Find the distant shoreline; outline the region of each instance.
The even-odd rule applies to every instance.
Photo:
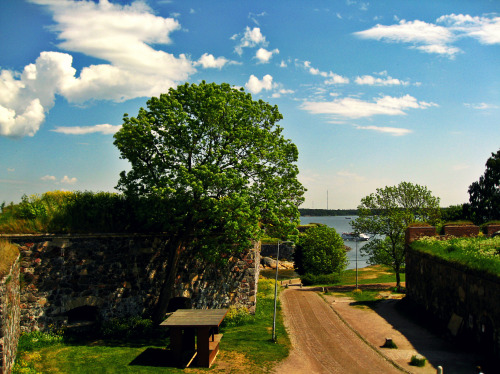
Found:
[[[358,216],[358,209],[313,209],[299,208],[299,212],[301,217],[322,216]]]

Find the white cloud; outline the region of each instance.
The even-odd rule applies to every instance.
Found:
[[[499,109],[500,107],[497,105],[485,103],[469,104],[471,103],[464,103],[464,107],[465,106],[473,109],[480,110]]]
[[[428,53],[434,53],[447,55],[452,57],[461,50],[448,44],[455,40],[455,36],[448,28],[417,20],[411,21],[401,20],[399,24],[387,26],[378,24],[374,27],[370,29],[353,33],[363,39],[372,39],[395,43],[408,43],[412,44],[414,48],[421,50]]]
[[[301,105],[301,109],[308,111],[314,114],[323,114],[330,115],[334,118],[344,117],[353,119],[356,118],[370,117],[376,115],[406,115],[405,110],[412,109],[423,109],[437,105],[433,103],[420,102],[415,98],[409,95],[399,97],[384,96],[377,99],[373,102],[364,101],[359,99],[351,98],[339,98],[332,101],[323,101],[319,102],[307,101]]]
[[[359,182],[361,182],[365,180],[365,177],[359,175],[355,173],[343,170],[336,172],[336,175],[340,177],[350,179]]]
[[[259,63],[268,63],[271,58],[272,58],[273,54],[279,54],[279,50],[277,49],[275,49],[271,51],[269,51],[264,48],[260,48],[257,52],[255,57],[259,60]]]
[[[69,177],[65,175],[61,180],[60,182],[64,184],[75,184],[77,182],[77,178],[73,177],[74,178],[69,178]]]
[[[369,75],[363,75],[365,76],[360,76],[356,77],[355,82],[356,84],[360,85],[381,86],[404,85],[409,85],[409,82],[400,80],[389,76],[381,78],[380,77],[376,77]]]
[[[289,89],[279,89],[277,92],[273,93],[272,97],[274,98],[278,98],[282,96],[283,95],[293,94],[296,91]]]
[[[121,125],[99,124],[100,125],[88,126],[84,126],[62,127],[57,127],[50,131],[66,134],[77,135],[81,135],[93,133],[113,134],[120,130],[122,126]]]
[[[329,85],[336,84],[345,84],[349,83],[349,79],[347,78],[332,72],[325,72],[311,66],[311,62],[309,61],[304,61],[303,63],[303,67],[306,68],[311,75],[318,75],[324,78],[327,78],[324,83]]]
[[[251,93],[255,94],[259,93],[263,90],[271,90],[273,87],[273,77],[268,74],[264,76],[262,80],[259,80],[256,76],[252,75],[250,77],[248,81],[245,85],[245,86]]]
[[[15,168],[7,168],[7,171],[10,172],[14,172],[15,170]]]
[[[138,97],[147,97],[157,95],[185,80],[196,71],[193,62],[183,54],[177,57],[164,51],[152,49],[149,44],[167,44],[171,42],[170,33],[181,28],[179,22],[172,18],[165,18],[154,15],[149,7],[140,1],[124,6],[110,3],[105,0],[95,3],[91,1],[54,0],[30,0],[37,4],[46,6],[52,13],[55,23],[50,29],[56,32],[60,41],[58,47],[63,50],[78,52],[110,63],[83,67],[78,77],[71,54],[55,52],[42,52],[35,62],[26,66],[22,73],[0,70],[0,135],[13,137],[32,136],[38,131],[45,118],[45,113],[52,108],[56,95],[61,95],[71,103],[83,103],[89,100],[111,100],[119,102]]]
[[[286,62],[283,60],[282,60],[280,64],[280,68],[286,68],[288,66]]]
[[[255,47],[259,45],[263,46],[267,46],[268,42],[266,40],[265,36],[263,36],[259,27],[255,27],[251,29],[247,26],[243,35],[240,39],[239,44],[235,48],[235,52],[241,56],[243,52],[243,48],[250,48]],[[235,40],[239,37],[239,33],[235,35],[233,35],[231,39]]]
[[[48,175],[46,175],[40,178],[40,179],[44,181],[55,181],[56,179],[56,177],[54,176]]]
[[[453,58],[457,53],[462,52],[460,49],[451,45],[455,41],[460,38],[467,37],[476,38],[481,44],[500,44],[500,17],[494,15],[481,17],[459,14],[452,14],[439,17],[436,21],[437,24],[429,23],[418,20],[412,21],[401,20],[397,25],[386,26],[378,24],[374,28],[354,33],[359,37],[367,39],[373,39],[396,43],[407,43],[412,44],[412,48],[420,50],[424,52],[443,55]]]
[[[236,62],[235,61],[231,61],[223,57],[221,57],[215,58],[212,54],[204,53],[195,65],[200,65],[204,68],[216,68],[220,69],[226,65],[227,64],[236,64]]]
[[[438,23],[442,23],[446,25],[452,30],[457,33],[462,34],[465,36],[476,38],[481,44],[500,44],[500,17],[473,17],[469,15],[458,14],[458,15],[453,14],[442,16],[437,20]]]
[[[375,126],[371,125],[373,126],[354,126],[359,130],[367,130],[379,132],[387,134],[394,136],[403,136],[409,134],[413,132],[412,130],[402,128],[386,127]]]
[[[349,78],[330,72],[329,71],[328,77],[330,78],[324,81],[324,83],[329,85],[342,84],[347,84],[350,82]]]

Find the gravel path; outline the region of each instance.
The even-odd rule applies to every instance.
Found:
[[[292,339],[293,349],[289,357],[275,368],[275,373],[306,373],[310,374],[323,373],[381,373],[388,374],[401,372],[380,354],[368,345],[345,324],[330,307],[317,293],[301,289],[287,289],[282,292],[281,297],[286,326]]]

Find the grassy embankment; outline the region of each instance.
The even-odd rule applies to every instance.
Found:
[[[122,323],[116,323],[101,330],[101,336],[90,339],[70,339],[57,334],[29,334],[21,337],[17,365],[14,373],[173,373],[191,373],[204,372],[208,369],[193,368],[182,369],[166,365],[162,360],[164,350],[169,342],[168,337],[146,322],[139,325],[140,329],[135,332],[126,321]],[[253,316],[243,312],[230,311],[225,321],[225,326],[221,329],[224,335],[221,344],[221,351],[210,372],[245,372],[260,373],[267,372],[274,364],[287,356],[290,348],[290,342],[284,328],[281,315],[277,320],[277,343],[271,342],[274,299],[274,282],[270,280],[260,279],[256,314]]]

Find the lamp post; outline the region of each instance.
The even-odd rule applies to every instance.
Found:
[[[272,335],[272,339],[275,343],[276,339],[276,320],[277,300],[277,289],[278,275],[279,255],[279,250],[280,244],[289,243],[294,243],[290,241],[288,241],[282,242],[278,241],[277,248],[276,262],[275,283],[274,303],[273,324]]]

